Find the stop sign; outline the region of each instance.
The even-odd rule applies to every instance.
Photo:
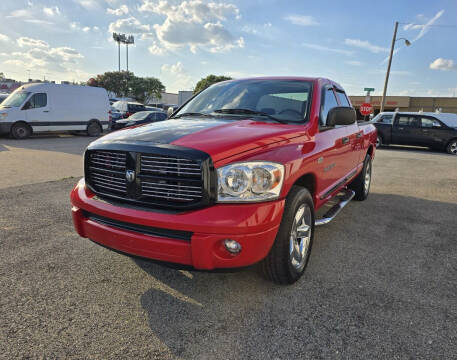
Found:
[[[371,104],[369,103],[365,103],[360,106],[360,113],[365,116],[371,114],[373,112],[373,108]]]

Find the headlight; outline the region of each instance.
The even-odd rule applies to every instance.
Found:
[[[7,118],[8,114],[9,113],[0,113],[0,120],[3,120]]]
[[[218,202],[250,202],[272,200],[278,198],[282,187],[284,172],[284,165],[270,162],[254,161],[252,162],[244,162],[231,164],[218,169]]]

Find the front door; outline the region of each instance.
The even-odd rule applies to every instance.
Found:
[[[21,111],[25,116],[24,117],[28,123],[32,126],[34,132],[38,131],[42,131],[47,129],[52,126],[51,117],[52,116],[46,93],[34,93],[29,99],[26,103],[22,106]]]

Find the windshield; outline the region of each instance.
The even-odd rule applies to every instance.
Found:
[[[236,109],[249,110],[242,112],[232,112],[231,116],[245,116],[249,111],[253,113],[249,116],[255,116],[254,112],[259,114],[267,114],[273,116],[278,119],[290,122],[303,122],[307,117],[308,99],[311,99],[311,83],[306,81],[296,80],[280,80],[276,79],[270,80],[258,79],[248,80],[233,81],[216,84],[205,90],[194,98],[181,109],[174,117],[187,113],[199,113],[209,115],[217,115],[223,113],[230,113],[230,109]]]
[[[145,111],[141,111],[132,115],[127,119],[132,120],[142,120],[146,118],[150,113],[150,112]]]
[[[15,92],[13,93],[1,103],[2,106],[7,107],[18,107],[22,105],[28,96],[29,96],[30,92],[26,92],[20,91],[22,92]]]

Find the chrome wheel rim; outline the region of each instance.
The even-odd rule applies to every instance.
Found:
[[[452,143],[451,143],[449,147],[450,153],[454,155],[457,155],[457,141]]]
[[[312,216],[310,207],[306,204],[302,204],[298,209],[294,217],[294,220],[290,235],[290,260],[293,267],[300,272],[304,268],[308,254],[310,245],[312,228],[311,226]]]
[[[378,135],[376,142],[376,148],[378,148],[381,144],[381,140],[379,136]]]
[[[364,183],[364,190],[365,194],[367,194],[369,190],[371,181],[371,164],[372,163],[368,162],[366,167]]]

